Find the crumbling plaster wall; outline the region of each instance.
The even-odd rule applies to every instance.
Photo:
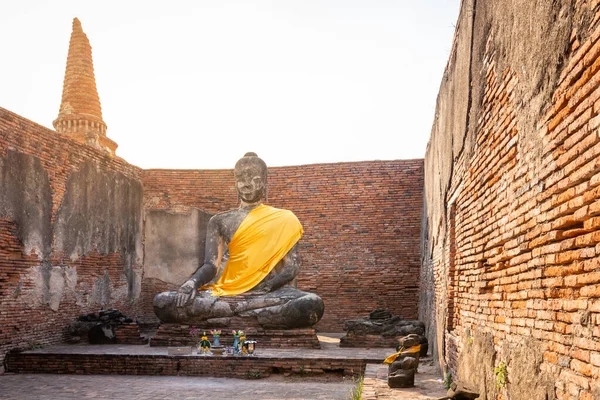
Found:
[[[0,108],[0,365],[7,350],[59,342],[63,339],[69,322],[79,315],[97,310],[101,307],[118,307],[126,313],[136,314],[136,300],[140,297],[142,262],[142,199],[141,170],[105,153],[67,139],[50,130]]]
[[[503,395],[512,398],[533,398],[590,399],[599,397],[600,359],[600,271],[598,260],[600,253],[596,204],[600,179],[598,134],[600,45],[599,4],[593,1],[488,1],[464,0],[461,6],[452,52],[440,87],[435,118],[425,158],[425,185],[422,241],[420,317],[426,322],[436,357],[444,371],[477,387],[487,399]],[[494,371],[503,362],[507,364],[508,384],[498,388]]]
[[[194,208],[186,212],[175,213],[162,210],[147,210],[145,214],[144,236],[145,242],[144,279],[155,279],[177,287],[187,280],[194,273],[204,260],[207,225],[212,214]]]

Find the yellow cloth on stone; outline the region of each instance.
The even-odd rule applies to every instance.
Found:
[[[302,236],[303,228],[296,216],[291,211],[276,208],[262,204],[251,211],[239,226],[228,245],[229,253],[229,259],[220,278],[215,283],[201,288],[212,290],[212,296],[232,296],[247,292],[260,283],[292,248]]]
[[[402,354],[419,353],[421,348],[421,345],[417,345],[407,348],[408,349],[401,348],[398,352],[387,357],[384,361],[385,364],[390,364],[394,362],[397,358],[398,356]]]

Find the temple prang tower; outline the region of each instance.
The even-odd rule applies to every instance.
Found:
[[[88,39],[82,28],[80,21],[74,17],[63,86],[62,98],[58,118],[52,122],[57,133],[68,135],[76,141],[108,151],[111,155],[115,155],[118,144],[106,136],[107,126],[103,120],[101,106],[96,86],[92,57],[91,47]]]

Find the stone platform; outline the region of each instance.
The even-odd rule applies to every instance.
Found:
[[[169,355],[168,347],[152,347],[148,345],[62,345],[27,351],[8,353],[6,360],[6,372],[21,373],[87,374],[140,375],[193,376],[205,376],[239,378],[260,378],[279,373],[284,374],[310,375],[331,372],[357,377],[364,373],[366,365],[370,363],[380,363],[390,354],[394,352],[394,348],[380,349],[342,349],[335,343],[322,342],[321,349],[292,348],[264,348],[259,342],[255,356],[231,356]]]
[[[378,335],[354,336],[349,336],[347,335],[340,338],[340,347],[365,348],[395,348],[398,344],[398,340],[403,336],[398,336],[386,337]]]
[[[249,327],[244,330],[247,339],[258,340],[258,347],[271,348],[319,348],[320,344],[315,330],[310,328],[304,329],[272,330],[266,330],[259,327]],[[150,342],[150,346],[189,346],[193,345],[193,340],[190,334],[191,325],[165,323],[160,325],[156,333],[152,338]],[[221,344],[225,346],[231,346],[234,340],[231,331],[223,329],[220,338]],[[196,327],[201,331],[205,331],[212,342],[212,339],[209,333],[211,328]]]

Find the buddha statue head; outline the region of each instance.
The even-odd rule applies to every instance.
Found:
[[[257,203],[262,199],[267,197],[267,168],[266,163],[253,152],[248,152],[237,162],[234,168],[234,174],[236,189],[238,196],[243,203],[250,204]]]

